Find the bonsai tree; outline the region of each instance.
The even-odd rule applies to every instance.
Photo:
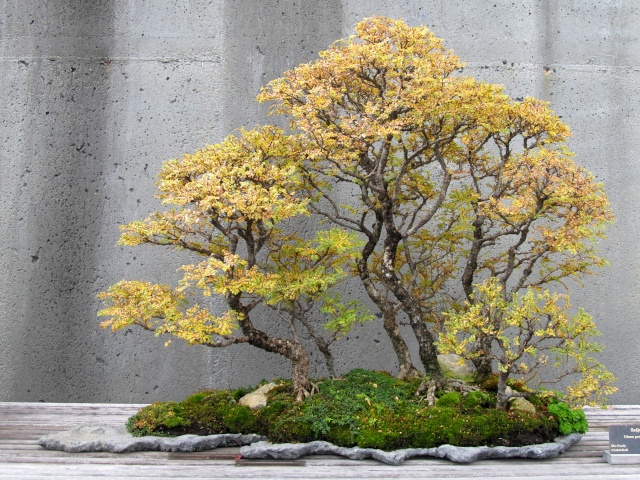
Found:
[[[437,361],[436,332],[446,327],[442,312],[462,308],[465,302],[474,302],[473,285],[492,278],[498,280],[505,298],[528,287],[558,286],[566,279],[578,280],[605,263],[595,252],[594,241],[612,217],[603,189],[585,170],[575,165],[565,143],[570,130],[543,102],[530,98],[513,102],[498,85],[487,84],[461,74],[464,65],[425,27],[410,28],[403,22],[374,16],[357,24],[355,35],[319,54],[321,59],[295,68],[269,84],[257,98],[273,102],[270,112],[288,117],[295,132],[304,140],[306,156],[299,167],[310,202],[309,209],[333,223],[366,239],[355,265],[366,292],[382,313],[385,328],[398,359],[400,378],[417,374],[398,325],[408,320],[418,343],[422,367],[437,385],[442,379]],[[491,374],[491,337],[475,336],[473,357],[481,377]]]
[[[497,363],[498,377],[497,409],[505,409],[510,397],[531,395],[534,391],[522,393],[512,392],[507,394],[507,381],[513,375],[519,374],[528,386],[552,383],[574,373],[581,374],[581,379],[569,388],[569,402],[580,404],[591,399],[594,403],[617,390],[609,385],[613,378],[591,354],[601,351],[601,347],[589,339],[599,333],[591,317],[581,309],[574,315],[570,315],[568,297],[528,287],[524,296],[514,293],[509,298],[505,298],[502,284],[498,278],[492,277],[475,287],[471,299],[461,311],[445,313],[444,331],[440,333],[439,349],[445,353],[456,353],[468,359],[483,358]],[[551,373],[556,378],[550,378],[548,371],[544,378],[540,378],[540,369],[546,365],[552,365]],[[488,350],[479,351],[475,344],[480,338]]]
[[[162,201],[178,208],[154,213],[144,221],[136,221],[122,227],[121,245],[149,244],[189,250],[202,258],[201,262],[183,266],[183,278],[177,287],[140,281],[120,281],[98,296],[108,305],[98,315],[109,317],[102,325],[116,331],[133,324],[159,334],[170,334],[188,342],[218,348],[240,343],[246,343],[287,358],[292,363],[292,380],[299,399],[309,393],[309,354],[297,334],[296,321],[306,325],[319,341],[322,337],[295,306],[303,300],[308,305],[319,299],[346,276],[342,265],[352,257],[357,242],[350,233],[336,229],[321,231],[308,240],[300,237],[287,222],[308,212],[308,200],[297,195],[300,180],[297,163],[305,155],[295,137],[287,137],[278,128],[266,127],[259,130],[241,132],[241,137],[230,136],[221,143],[164,163],[158,184]],[[281,338],[256,328],[250,314],[260,304],[284,307],[292,316],[270,318],[277,322],[284,321],[291,331],[291,338]],[[223,297],[229,310],[217,317],[192,299],[197,295],[209,296],[215,293]],[[345,331],[355,319],[351,306],[342,306],[332,325]],[[334,308],[342,304],[331,297]]]
[[[102,295],[109,306],[100,313],[111,318],[103,324],[116,329],[134,323],[158,333],[171,333],[191,342],[219,347],[244,342],[284,356],[291,361],[294,384],[300,398],[308,392],[308,355],[296,329],[306,328],[333,373],[330,344],[357,320],[366,318],[352,302],[342,303],[333,288],[350,272],[355,273],[383,318],[383,325],[398,360],[398,377],[420,376],[399,325],[407,321],[418,345],[430,399],[437,387],[447,386],[437,361],[439,333],[442,347],[462,351],[475,362],[481,378],[490,375],[495,362],[511,376],[525,371],[500,360],[513,355],[505,341],[499,358],[492,353],[497,339],[523,331],[541,316],[534,312],[517,326],[507,322],[521,298],[550,295],[547,291],[581,279],[605,263],[595,250],[595,242],[612,216],[604,191],[587,171],[575,164],[566,144],[570,129],[541,101],[530,98],[513,102],[499,85],[484,83],[462,74],[464,66],[426,27],[409,27],[403,22],[374,16],[357,24],[355,35],[320,53],[319,60],[296,67],[265,87],[257,99],[273,102],[269,112],[288,118],[290,132],[267,126],[164,165],[159,184],[162,201],[179,207],[124,226],[122,244],[148,243],[186,249],[204,257],[203,262],[183,267],[185,277],[176,288],[137,282],[121,282]],[[273,321],[284,321],[290,332],[290,338],[273,337],[255,327],[250,315],[259,304],[274,309]],[[224,296],[229,312],[217,318],[198,305],[187,307],[191,291]],[[308,214],[334,227],[308,237],[295,232],[295,219]],[[311,321],[311,312],[318,308],[333,317],[326,326],[333,332],[325,336]],[[563,336],[565,346],[596,333],[592,327]],[[489,289],[500,294],[504,306],[492,307],[485,297]],[[578,372],[609,378],[595,363]],[[520,355],[532,370],[541,358]],[[474,321],[461,321],[467,313]]]

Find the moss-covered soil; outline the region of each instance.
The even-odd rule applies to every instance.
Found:
[[[269,393],[267,406],[255,411],[237,403],[240,398],[254,389],[245,389],[199,392],[180,402],[155,403],[142,409],[128,421],[127,427],[133,435],[160,435],[175,436],[185,434],[254,433],[266,436],[273,443],[292,443],[322,440],[346,447],[356,446],[391,450],[403,448],[427,448],[445,444],[461,446],[520,446],[552,441],[557,435],[587,431],[583,410],[572,410],[552,396],[529,396],[538,411],[535,415],[512,410],[500,411],[495,409],[496,396],[492,382],[485,383],[484,390],[462,394],[455,392],[438,392],[436,405],[430,408],[424,400],[415,395],[421,380],[402,381],[382,372],[355,370],[338,379],[316,380],[317,392],[302,402],[295,402],[289,381],[282,381]]]

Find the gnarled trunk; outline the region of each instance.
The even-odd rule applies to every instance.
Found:
[[[308,353],[302,344],[293,340],[270,336],[255,327],[250,319],[248,309],[242,304],[238,295],[228,294],[226,298],[229,306],[239,314],[239,325],[242,332],[248,339],[247,343],[266,351],[279,354],[287,358],[292,363],[292,379],[294,391],[298,402],[310,394],[309,370],[310,361]]]
[[[292,379],[294,391],[297,400],[301,400],[309,395],[310,390],[309,373],[309,367],[310,363],[309,356],[304,347],[299,343],[292,340],[269,336],[265,333],[255,328],[248,318],[240,321],[241,329],[249,338],[248,343],[254,346],[270,352],[279,354],[287,358],[292,363]]]
[[[477,342],[476,348],[474,349],[474,353],[480,353],[480,356],[472,360],[477,370],[477,382],[489,377],[492,373],[492,362],[491,357],[492,337],[482,337]]]

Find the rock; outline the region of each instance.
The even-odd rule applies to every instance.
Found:
[[[65,451],[71,453],[84,452],[102,452],[123,453],[137,451],[153,451],[188,452],[208,450],[220,447],[246,445],[263,440],[263,436],[251,434],[224,434],[203,436],[193,435],[184,435],[176,437],[160,437],[152,436],[134,437],[122,426],[93,425],[78,427],[71,430],[47,435],[40,438],[38,442],[44,449]]]
[[[280,444],[274,445],[264,441],[264,437],[258,435],[226,434],[204,436],[184,435],[175,438],[150,436],[134,437],[128,433],[123,426],[118,427],[99,425],[78,427],[69,431],[46,435],[37,442],[46,449],[70,452],[102,452],[123,453],[137,451],[147,451],[188,452],[210,450],[220,447],[244,445],[240,450],[241,457],[256,459],[295,459],[302,456],[314,454],[327,455],[339,455],[355,460],[370,458],[391,465],[398,465],[407,459],[414,457],[431,457],[448,459],[457,463],[469,463],[484,459],[507,458],[531,458],[540,459],[556,457],[581,439],[583,435],[575,434],[556,438],[555,442],[521,447],[458,447],[450,445],[444,445],[434,448],[403,449],[389,452],[377,449],[355,447],[351,448],[337,446],[327,442],[318,441],[304,444]]]
[[[534,414],[536,413],[536,409],[534,405],[525,398],[521,397],[516,397],[509,400],[509,409],[511,410],[520,411],[525,413]],[[511,395],[515,393],[511,388],[507,386],[504,392],[508,395]]]
[[[354,460],[359,460],[371,458],[380,462],[392,465],[400,465],[404,460],[414,457],[428,457],[443,458],[458,463],[469,463],[484,459],[509,458],[527,458],[542,459],[556,457],[581,439],[583,435],[575,434],[556,438],[555,442],[519,447],[458,447],[450,445],[444,445],[432,448],[403,449],[389,452],[377,449],[353,447],[354,448],[339,447],[327,442],[317,441],[304,444],[278,444],[274,445],[264,441],[241,447],[240,453],[243,458],[254,459],[282,459],[291,460],[307,455],[339,455]]]
[[[536,409],[534,405],[523,397],[516,397],[510,401],[509,405],[509,409],[523,412],[532,414],[536,414]]]
[[[272,390],[277,386],[275,383],[269,383],[260,387],[256,390],[242,397],[238,402],[239,405],[243,405],[248,407],[252,409],[257,409],[265,407],[267,404],[267,393]]]
[[[467,360],[456,354],[443,354],[437,356],[438,363],[445,376],[451,378],[461,380],[465,382],[471,383],[475,382],[477,374],[477,370],[471,361]]]

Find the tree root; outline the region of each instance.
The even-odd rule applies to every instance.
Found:
[[[296,402],[300,402],[307,398],[312,396],[319,392],[319,388],[318,385],[313,383],[314,382],[309,381],[309,388],[301,388],[297,390],[296,397]]]
[[[460,380],[443,377],[435,377],[422,382],[416,391],[415,396],[421,396],[420,401],[427,401],[429,407],[435,406],[436,399],[435,392],[439,390],[456,391],[460,393],[466,393],[480,390],[480,388],[474,385],[469,384]],[[426,395],[422,396],[425,391]]]

